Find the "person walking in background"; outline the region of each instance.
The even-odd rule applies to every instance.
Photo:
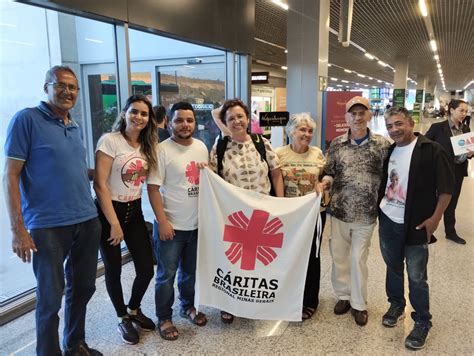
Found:
[[[276,148],[275,151],[280,161],[281,169],[283,175],[284,189],[285,197],[298,197],[316,192],[319,194],[323,193],[320,184],[320,177],[326,161],[322,151],[317,147],[311,145],[314,129],[317,127],[315,121],[310,117],[309,113],[299,113],[291,116],[286,126],[286,132],[290,139],[291,143],[282,147]],[[302,320],[310,319],[317,310],[319,303],[320,275],[321,270],[320,251],[319,247],[321,242],[318,238],[318,233],[322,234],[326,219],[326,212],[323,206],[320,211],[321,225],[321,231],[315,228],[308,265],[305,283],[303,302]]]
[[[367,262],[371,238],[375,225],[378,209],[377,204],[378,192],[382,175],[383,163],[388,151],[389,141],[379,135],[374,134],[366,127],[372,116],[367,98],[356,96],[349,100],[346,105],[346,120],[349,126],[349,131],[333,140],[327,152],[327,161],[322,182],[325,189],[331,188],[332,197],[330,202],[331,220],[330,250],[333,260],[331,280],[338,299],[333,312],[338,315],[344,314],[351,309],[356,323],[361,326],[366,325],[368,320],[367,303],[367,285],[368,273]]]
[[[153,108],[154,116],[155,116],[158,129],[158,134],[159,142],[162,142],[171,136],[167,128],[168,123],[168,119],[166,115],[166,109],[165,107],[160,105],[161,106],[154,106]]]
[[[413,131],[414,123],[408,111],[404,107],[389,109],[385,114],[385,123],[389,135],[395,142],[390,148],[388,156],[384,164],[383,179],[380,189],[379,235],[381,252],[387,267],[386,278],[386,291],[390,307],[382,318],[382,324],[387,327],[394,327],[404,316],[405,305],[404,278],[404,261],[406,261],[410,302],[413,308],[412,317],[415,323],[414,327],[405,340],[405,347],[416,350],[424,347],[428,333],[432,325],[429,307],[429,289],[427,281],[428,243],[434,242],[433,235],[450,200],[454,180],[448,156],[440,145]],[[388,172],[397,171],[397,184],[406,194],[406,199],[392,199],[392,184],[388,179]]]
[[[155,253],[157,260],[155,295],[156,314],[158,318],[160,335],[163,339],[171,341],[178,339],[179,333],[172,321],[172,307],[174,303],[174,282],[177,270],[179,272],[178,279],[179,298],[181,303],[180,315],[198,326],[204,326],[207,322],[206,315],[197,311],[194,305],[198,228],[199,166],[208,162],[208,153],[207,148],[203,142],[192,137],[197,127],[192,105],[186,102],[180,102],[173,105],[170,114],[171,138],[159,144],[158,162],[157,167],[150,174],[148,178],[148,191],[151,205],[155,214],[156,220],[154,226]]]
[[[453,170],[455,179],[453,189],[453,193],[452,198],[448,207],[444,213],[444,223],[446,238],[458,244],[466,244],[466,240],[459,236],[455,228],[456,219],[455,212],[457,204],[461,192],[464,177],[468,175],[468,159],[471,159],[474,154],[474,152],[455,156],[452,144],[450,138],[465,133],[470,132],[470,128],[462,123],[468,112],[468,104],[462,100],[452,99],[448,105],[448,117],[445,121],[437,123],[433,123],[424,136],[440,144],[445,150],[450,158],[451,166]]]
[[[12,250],[24,263],[33,260],[33,269],[36,279],[36,353],[41,356],[62,355],[58,334],[59,314],[64,290],[65,298],[63,346],[64,355],[102,355],[99,351],[89,348],[85,341],[85,321],[87,304],[94,293],[97,267],[97,257],[101,227],[91,193],[86,164],[86,152],[82,138],[82,130],[70,115],[70,111],[75,105],[79,91],[77,76],[68,66],[55,66],[47,71],[43,89],[48,98],[36,107],[21,110],[12,119],[8,127],[5,147],[6,163],[4,177],[4,189],[12,233]]]
[[[102,230],[100,249],[105,268],[105,279],[107,290],[119,320],[118,329],[123,341],[128,344],[135,344],[139,342],[139,335],[133,324],[145,331],[155,330],[155,323],[143,314],[140,308],[141,301],[154,274],[152,248],[142,211],[141,202],[142,186],[150,170],[157,167],[157,130],[152,106],[144,95],[134,95],[129,97],[121,113],[114,132],[103,135],[98,142],[96,150],[96,165],[94,187],[97,197]],[[122,262],[121,241],[125,241],[133,261],[136,275],[133,284],[129,302],[125,305],[121,281]]]

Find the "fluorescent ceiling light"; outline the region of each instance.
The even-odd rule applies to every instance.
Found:
[[[328,62],[328,67],[331,67],[333,65],[329,63]]]
[[[271,63],[269,62],[264,61],[260,60],[256,60],[256,63],[268,66],[271,66]]]
[[[358,74],[356,75],[362,78],[365,78],[365,75],[361,74]]]
[[[329,78],[334,81],[337,81],[338,79],[333,77]]]
[[[437,63],[437,67],[440,68],[441,68],[441,64],[439,63]]]
[[[341,82],[345,83],[349,83],[349,81],[345,80],[341,80]]]
[[[373,60],[375,57],[369,53],[367,51],[364,55],[370,59]]]
[[[435,53],[437,50],[437,45],[435,40],[431,40],[430,43],[431,48]]]
[[[388,64],[380,60],[377,62],[377,63],[382,66],[388,66]]]
[[[287,66],[281,66],[281,69],[286,70],[287,70]]]
[[[343,86],[339,84],[335,85],[338,87],[342,87]]]
[[[378,84],[379,83],[383,82],[381,80],[377,80]]]
[[[421,13],[423,17],[427,17],[428,15],[428,11],[426,5],[425,0],[419,0],[419,6]]]
[[[437,53],[435,56],[434,54],[434,59],[437,60],[439,60],[439,56]]]
[[[288,53],[288,50],[286,49],[285,48],[284,53]]]
[[[344,69],[344,71],[348,73],[352,73],[352,71],[347,69]]]
[[[368,77],[368,79],[373,80],[373,78],[372,77]]]
[[[273,3],[279,6],[285,10],[288,10],[289,7],[288,4],[283,3],[281,0],[272,0]]]
[[[86,41],[88,41],[96,43],[103,43],[103,41],[95,39],[89,38],[85,38]]]
[[[466,86],[462,89],[465,89],[471,85],[472,84],[474,84],[474,80],[471,80],[470,82],[466,84]]]

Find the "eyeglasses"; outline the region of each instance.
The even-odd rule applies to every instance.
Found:
[[[50,82],[46,84],[48,85],[52,85],[56,90],[65,91],[66,91],[66,89],[70,92],[77,92],[81,89],[77,86],[72,84],[66,84],[62,82]]]

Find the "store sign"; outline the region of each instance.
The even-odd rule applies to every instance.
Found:
[[[396,107],[404,107],[405,105],[405,98],[406,90],[404,89],[394,89],[393,92],[393,105]]]
[[[268,84],[269,82],[269,72],[252,72],[252,76],[251,83],[254,84]]]
[[[325,106],[323,109],[323,121],[325,124],[324,137],[325,147],[329,147],[330,142],[336,137],[346,133],[349,127],[345,117],[347,113],[345,107],[346,103],[352,98],[356,96],[362,96],[362,92],[358,91],[336,92],[325,92],[325,101],[324,99]]]
[[[319,77],[319,91],[326,91],[328,86],[328,77],[320,76]]]
[[[422,90],[416,90],[416,95],[415,102],[418,103],[423,103],[423,98],[424,90],[420,89]]]
[[[212,111],[214,109],[214,105],[212,104],[191,104],[194,110],[197,111]]]
[[[277,111],[275,112],[260,112],[259,115],[260,126],[284,126],[288,123],[289,119],[289,112],[287,111]]]

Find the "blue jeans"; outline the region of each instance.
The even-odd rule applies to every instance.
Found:
[[[386,291],[389,303],[403,308],[406,304],[404,296],[404,260],[406,260],[410,302],[414,310],[411,316],[415,322],[420,323],[429,328],[431,327],[431,315],[429,311],[429,287],[427,281],[428,244],[416,245],[405,245],[406,236],[404,224],[395,223],[381,211],[379,218],[379,228],[380,246],[382,255],[387,267],[386,278]]]
[[[155,220],[153,235],[155,243],[155,250],[157,262],[155,293],[156,314],[159,321],[172,319],[172,308],[174,301],[174,282],[176,273],[179,266],[178,281],[179,298],[182,310],[187,310],[194,305],[195,281],[195,277],[197,254],[197,242],[198,230],[185,231],[175,230],[175,235],[173,240],[161,241],[158,235],[158,225]]]
[[[66,279],[63,345],[64,349],[70,348],[85,340],[85,323],[86,307],[95,290],[99,240],[101,228],[99,220],[95,218],[81,223],[62,227],[33,229],[30,232],[38,251],[33,254],[33,268],[37,283],[36,327],[37,345],[36,351],[38,355],[61,355],[58,332],[59,320],[58,313],[61,307],[61,303],[65,285],[64,276]],[[65,269],[63,263],[66,259]]]

